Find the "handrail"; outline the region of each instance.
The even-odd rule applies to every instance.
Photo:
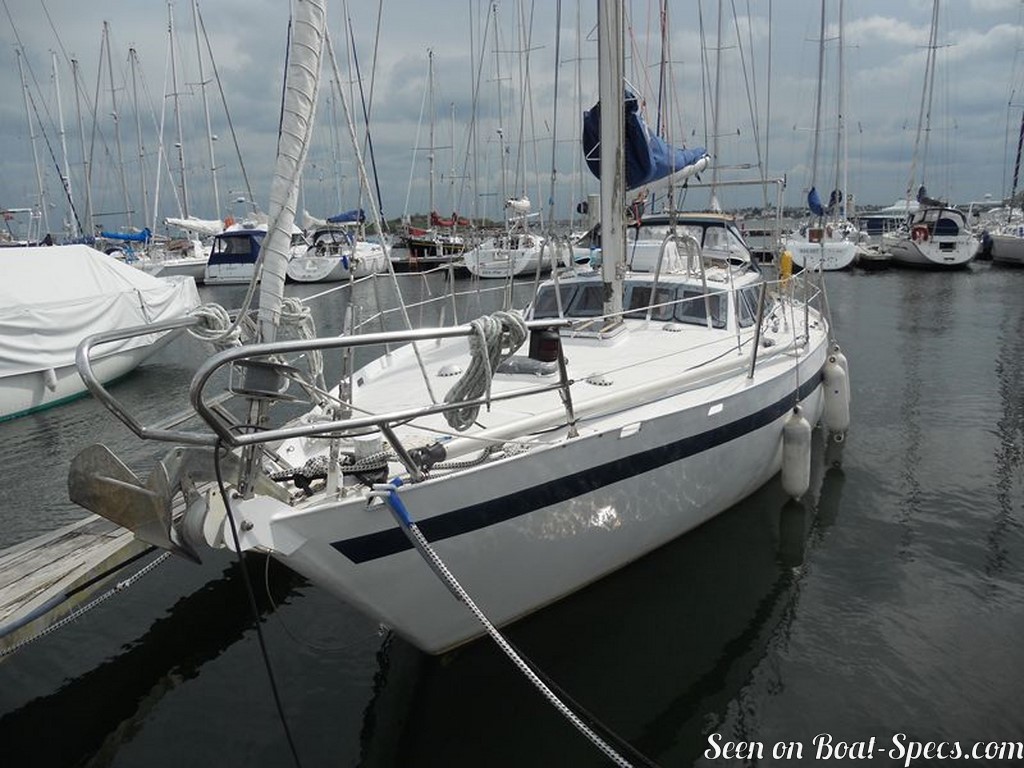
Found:
[[[445,328],[424,328],[309,339],[286,340],[233,347],[214,354],[199,366],[190,383],[189,398],[192,408],[212,431],[200,432],[143,425],[99,380],[93,371],[91,359],[94,349],[104,344],[140,336],[189,328],[203,323],[202,317],[191,316],[94,334],[83,339],[76,351],[76,364],[87,389],[139,438],[199,446],[214,446],[220,441],[231,447],[240,447],[299,437],[377,427],[460,408],[564,389],[567,385],[563,369],[560,381],[532,386],[459,403],[437,403],[426,406],[305,424],[242,433],[223,407],[224,393],[207,399],[204,391],[215,373],[227,366],[243,360],[292,355],[317,349],[329,350],[421,342],[472,336],[476,332],[472,325],[466,324]],[[572,328],[580,319],[552,317],[525,322],[528,330]],[[750,362],[751,369],[756,363],[755,351]],[[763,290],[773,281],[765,281]]]
[[[416,329],[324,338],[291,340],[253,344],[224,350],[210,357],[197,369],[190,386],[190,400],[197,413],[226,444],[235,447],[324,433],[358,429],[430,415],[454,409],[514,398],[561,388],[562,383],[544,385],[457,403],[442,403],[424,407],[379,414],[260,431],[247,434],[239,434],[203,399],[203,390],[214,373],[225,366],[244,359],[295,354],[315,349],[324,350],[411,343],[472,336],[477,332],[470,324],[445,328]],[[540,321],[530,321],[525,324],[528,330],[567,327],[572,323],[566,318]]]
[[[173,331],[193,327],[203,323],[204,319],[198,316],[187,316],[154,323],[103,332],[84,337],[76,349],[76,366],[83,381],[93,396],[115,415],[139,438],[196,445],[216,445],[216,438],[213,434],[148,427],[140,423],[103,385],[93,371],[91,356],[94,348],[104,344],[150,334]]]
[[[194,375],[189,388],[190,403],[198,416],[211,428],[211,433],[159,428],[143,425],[100,381],[93,370],[91,357],[94,349],[103,344],[135,337],[193,327],[204,321],[198,317],[190,316],[90,335],[81,341],[76,351],[76,366],[89,391],[139,438],[201,446],[215,446],[219,440],[232,447],[237,447],[335,431],[360,429],[443,412],[449,410],[519,397],[563,388],[564,382],[545,384],[458,403],[441,403],[425,407],[242,434],[235,431],[238,425],[229,421],[222,411],[223,394],[208,400],[204,397],[204,389],[215,373],[225,366],[242,360],[300,353],[316,349],[323,350],[408,343],[470,336],[476,332],[471,325],[383,332],[325,338],[291,340],[244,345],[220,351],[201,364]],[[554,318],[540,321],[530,321],[525,324],[528,330],[560,328],[571,325],[571,320]]]

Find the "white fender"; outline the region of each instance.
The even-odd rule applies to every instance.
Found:
[[[783,430],[783,447],[781,476],[784,490],[793,498],[799,500],[807,491],[810,485],[811,445],[812,427],[804,416],[800,406],[796,406],[785,423]]]
[[[825,365],[823,370],[824,386],[824,402],[823,421],[826,427],[834,433],[845,433],[849,426],[850,422],[848,377],[844,369],[837,361],[835,355],[831,355]]]

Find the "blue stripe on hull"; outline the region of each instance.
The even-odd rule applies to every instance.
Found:
[[[432,542],[482,529],[585,494],[628,478],[681,460],[721,445],[770,424],[812,393],[823,379],[820,371],[795,392],[753,414],[700,434],[560,478],[557,483],[547,483],[430,518],[418,523],[419,530]],[[398,527],[335,542],[331,545],[354,563],[363,563],[411,549],[412,545],[402,530]]]

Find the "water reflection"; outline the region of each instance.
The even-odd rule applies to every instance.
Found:
[[[577,711],[583,710],[659,765],[692,765],[702,752],[707,732],[726,724],[741,739],[745,722],[729,716],[730,706],[764,658],[774,638],[785,633],[794,616],[808,545],[837,519],[844,477],[841,469],[825,465],[824,440],[815,440],[813,488],[801,504],[788,499],[777,479],[733,509],[624,570],[508,629],[508,637],[561,687]],[[373,698],[363,714],[362,766],[414,765],[420,755],[444,755],[444,764],[467,765],[487,754],[487,765],[605,765],[604,758],[511,669],[509,661],[488,641],[480,641],[440,659],[428,658],[397,638],[382,649]]]
[[[252,628],[253,616],[245,597],[239,568],[221,558],[218,566],[203,568],[212,578],[176,601],[166,613],[152,622],[146,631],[99,664],[80,675],[65,679],[57,689],[37,696],[18,706],[14,697],[19,687],[9,679],[3,686],[8,692],[1,698],[0,733],[4,734],[4,750],[11,755],[33,756],[32,765],[80,765],[99,752],[117,750],[171,691],[198,676],[202,667],[237,642]],[[258,596],[261,615],[271,610],[267,595],[278,605],[290,596],[300,581],[291,572],[275,567],[266,581],[270,592]],[[57,649],[45,642],[29,647],[0,665],[0,678],[18,675],[17,665],[30,667],[37,662],[33,654],[53,654]],[[251,579],[257,584],[264,583],[264,558],[252,557],[247,559]],[[59,738],[46,738],[40,735],[52,732],[55,723],[60,723]],[[254,659],[253,674],[260,674],[258,659]],[[74,654],[75,650],[63,643],[64,653]]]

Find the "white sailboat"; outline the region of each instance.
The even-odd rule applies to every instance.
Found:
[[[268,553],[430,653],[440,653],[551,604],[697,526],[744,498],[783,469],[783,485],[796,497],[807,489],[811,427],[824,413],[830,428],[841,432],[849,425],[846,374],[826,314],[805,302],[815,289],[798,278],[771,285],[749,260],[717,256],[686,232],[659,233],[661,256],[627,266],[622,108],[600,113],[602,271],[580,269],[543,283],[526,313],[500,312],[466,324],[276,342],[294,189],[274,196],[276,247],[269,248],[261,293],[261,342],[228,348],[207,359],[193,378],[190,398],[206,430],[145,430],[91,377],[85,353],[82,372],[94,393],[140,435],[178,443],[144,483],[103,446],[91,446],[75,458],[69,479],[70,498],[159,545],[193,558],[209,546]],[[601,102],[618,106],[623,98],[623,3],[598,2]],[[327,390],[318,376],[301,369],[319,352],[370,361],[346,367],[339,385]],[[289,74],[286,116],[305,120],[295,107],[315,97],[316,84],[295,82]],[[300,419],[275,418],[274,402],[306,399],[314,406]],[[221,402],[224,373],[229,373],[229,393],[248,401],[248,408],[233,409]],[[308,25],[294,25],[305,54],[319,50]],[[300,70],[315,74],[320,63],[305,61]],[[281,163],[303,154],[291,146]]]
[[[882,249],[889,253],[894,263],[906,266],[934,268],[963,268],[975,257],[978,245],[962,211],[939,200],[928,197],[924,184],[917,187],[916,173],[919,156],[923,166],[928,154],[928,141],[931,131],[931,104],[935,75],[939,13],[939,0],[933,0],[933,6],[925,76],[920,108],[914,152],[906,195],[907,200],[916,199],[918,205],[901,228],[882,236]]]
[[[362,209],[358,209],[333,216],[326,220],[324,225],[315,227],[309,236],[309,245],[305,250],[292,255],[287,266],[287,279],[297,282],[332,282],[359,278],[386,271],[388,267],[388,256],[383,244],[366,238]]]
[[[808,194],[808,202],[813,218],[783,238],[783,250],[789,253],[796,267],[831,271],[849,268],[857,258],[859,233],[847,216],[846,173],[845,160],[842,156],[845,149],[843,49],[843,1],[839,0],[839,22],[838,126],[836,149],[836,186],[827,208],[823,206],[815,185],[817,173],[823,103],[826,3],[822,0],[820,20],[819,61],[811,177],[812,185]]]

